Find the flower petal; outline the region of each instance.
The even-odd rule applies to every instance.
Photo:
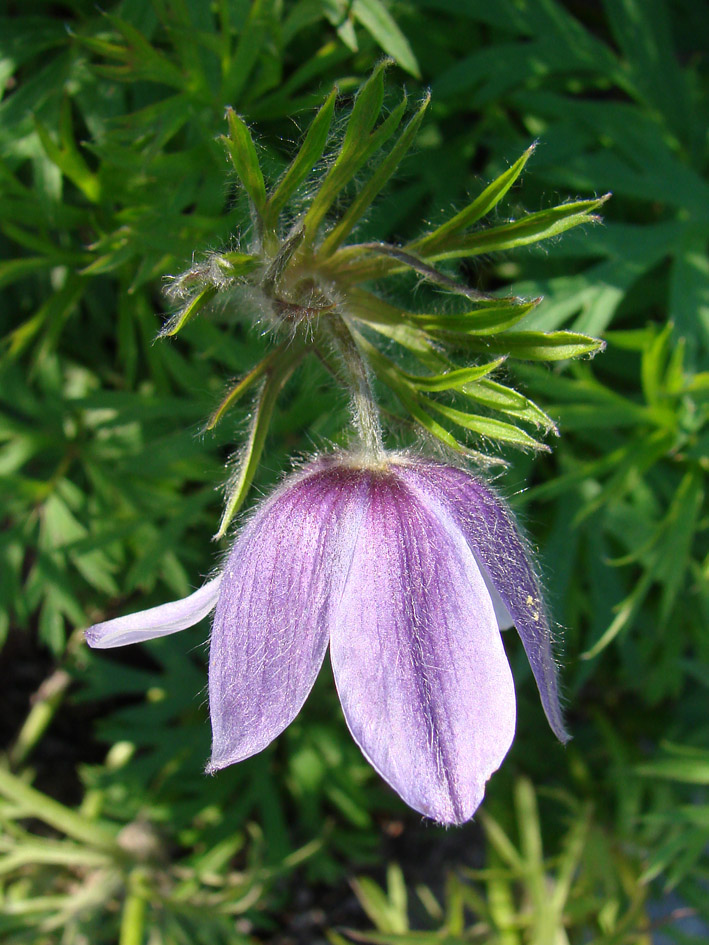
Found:
[[[399,467],[406,480],[420,483],[433,495],[442,496],[453,511],[475,555],[489,576],[513,620],[524,647],[538,687],[543,707],[551,728],[563,743],[571,738],[565,730],[559,699],[557,669],[552,650],[552,633],[539,584],[533,569],[531,554],[514,521],[513,515],[504,503],[485,485],[460,469],[431,463]]]
[[[477,555],[473,552],[476,562],[479,568],[486,587],[490,595],[492,602],[498,627],[502,631],[507,630],[514,626],[514,620],[509,612],[505,603],[498,592],[484,565]]]
[[[489,595],[472,554],[450,513],[435,500],[418,496],[393,474],[369,473],[369,496],[357,526],[358,534],[331,627],[331,655],[335,679],[348,726],[366,757],[410,806],[439,822],[459,824],[469,819],[482,800],[487,779],[499,767],[513,740],[516,713],[514,687]]]
[[[215,771],[261,751],[290,724],[300,710],[317,677],[328,644],[328,612],[334,563],[348,534],[336,524],[345,507],[358,496],[360,474],[346,468],[329,470],[324,463],[290,479],[260,508],[238,538],[227,562],[221,593],[215,615],[210,654],[209,687],[214,747],[208,771]]]
[[[223,576],[219,575],[186,598],[161,605],[136,613],[120,617],[94,625],[85,632],[86,642],[93,648],[111,648],[144,641],[171,634],[195,625],[214,608]]]

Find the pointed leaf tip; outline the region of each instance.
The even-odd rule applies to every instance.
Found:
[[[229,130],[229,135],[220,137],[226,147],[235,169],[245,189],[257,212],[261,215],[266,199],[265,184],[254,142],[248,127],[232,107],[228,106],[226,110],[226,118]]]
[[[322,156],[326,146],[332,122],[338,91],[334,86],[311,123],[297,154],[285,172],[276,188],[269,197],[265,213],[267,226],[275,227],[278,216],[287,202],[313,169]]]

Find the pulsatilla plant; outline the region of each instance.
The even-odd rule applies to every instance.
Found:
[[[349,241],[361,219],[413,144],[429,100],[405,122],[406,98],[382,118],[384,64],[379,65],[358,95],[338,147],[329,155],[316,186],[311,182],[327,150],[337,97],[333,90],[315,117],[296,156],[272,190],[267,190],[254,142],[243,120],[230,111],[225,145],[251,205],[250,241],[240,250],[212,254],[172,281],[171,294],[181,305],[162,333],[173,335],[218,296],[272,328],[273,350],[227,393],[207,424],[211,429],[249,388],[256,388],[250,429],[231,480],[217,537],[224,536],[254,477],[280,390],[306,357],[315,354],[349,391],[355,436],[349,449],[317,457],[289,476],[243,525],[217,574],[187,599],[98,624],[86,632],[90,646],[111,647],[162,636],[193,625],[215,609],[209,668],[213,750],[208,770],[215,771],[263,750],[293,720],[308,696],[328,648],[347,725],[368,760],[411,807],[444,824],[469,820],[482,800],[485,784],[507,754],[515,729],[515,693],[499,630],[516,625],[530,662],[549,723],[561,741],[567,738],[560,710],[550,624],[528,547],[504,501],[465,463],[486,458],[466,445],[453,430],[471,431],[487,441],[534,449],[545,448],[530,429],[557,432],[547,413],[520,393],[492,378],[505,359],[558,360],[597,352],[600,341],[570,332],[544,333],[516,328],[540,300],[485,296],[457,280],[451,262],[529,244],[591,220],[605,198],[577,201],[484,228],[479,225],[519,178],[532,148],[459,213],[405,245]],[[387,388],[412,426],[439,443],[437,457],[387,448],[376,395]],[[450,301],[444,312],[419,312],[385,299],[387,281],[409,274],[436,286]]]

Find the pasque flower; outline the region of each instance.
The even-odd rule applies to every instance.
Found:
[[[407,98],[385,113],[382,62],[357,94],[337,147],[327,148],[337,91],[322,104],[290,165],[272,187],[264,176],[258,149],[245,122],[229,109],[226,148],[249,203],[251,224],[244,242],[226,252],[209,254],[173,280],[170,295],[178,307],[161,334],[174,335],[221,296],[224,311],[245,312],[274,335],[277,344],[227,391],[206,426],[211,430],[248,390],[254,391],[249,428],[226,489],[225,509],[216,537],[224,536],[250,489],[280,392],[311,354],[348,390],[356,446],[353,452],[316,459],[292,475],[255,510],[238,535],[220,573],[188,598],[93,626],[86,634],[92,647],[111,647],[158,637],[192,626],[214,609],[208,677],[214,748],[208,770],[215,771],[260,752],[294,720],[314,684],[329,645],[335,681],[349,729],[368,760],[410,806],[442,824],[468,821],[482,800],[486,782],[505,757],[514,736],[516,713],[514,686],[499,630],[514,625],[522,639],[551,729],[565,742],[549,623],[529,552],[508,508],[485,483],[459,467],[387,451],[377,401],[382,394],[417,432],[442,442],[451,455],[470,455],[458,429],[526,450],[545,448],[529,429],[557,432],[553,419],[524,395],[492,378],[505,359],[564,360],[598,351],[601,341],[566,331],[543,333],[520,326],[540,301],[486,296],[437,266],[554,237],[591,220],[606,198],[575,201],[488,227],[479,228],[523,172],[532,147],[461,210],[403,245],[355,238],[359,223],[415,140],[428,100],[402,126]],[[428,312],[389,299],[379,287],[408,274],[446,292],[451,307]],[[362,170],[376,157],[368,177]]]
[[[95,625],[86,633],[90,646],[102,648],[147,640],[192,626],[215,608],[210,653],[209,690],[214,749],[208,770],[215,771],[260,752],[294,720],[313,686],[329,644],[335,681],[348,727],[369,762],[413,809],[446,824],[468,821],[482,800],[486,781],[500,765],[514,738],[516,709],[513,681],[499,631],[514,623],[526,650],[551,728],[563,742],[567,738],[561,717],[550,629],[528,551],[506,506],[487,485],[457,467],[386,453],[376,460],[339,455],[318,459],[289,477],[255,512],[239,534],[220,575],[186,599]]]

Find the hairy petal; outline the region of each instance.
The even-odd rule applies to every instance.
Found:
[[[450,513],[439,502],[418,497],[395,475],[370,472],[366,505],[358,507],[357,538],[343,576],[331,627],[331,655],[335,679],[348,726],[367,759],[411,807],[439,822],[459,824],[469,819],[482,800],[487,779],[499,767],[513,739],[516,714],[514,688],[489,595],[474,558]]]
[[[476,557],[482,565],[512,618],[524,647],[538,687],[543,707],[551,728],[563,743],[570,739],[564,725],[559,698],[557,670],[552,647],[552,633],[539,584],[534,571],[530,553],[509,509],[489,488],[460,469],[430,463],[399,467],[406,480],[418,483],[429,493],[442,496],[455,515]]]
[[[219,575],[186,598],[160,605],[150,609],[93,625],[85,633],[86,642],[93,648],[111,648],[141,642],[174,633],[192,626],[204,618],[215,607],[223,575]]]
[[[342,544],[352,540],[338,524],[346,508],[360,492],[359,477],[349,469],[330,470],[322,463],[290,479],[261,507],[237,539],[225,568],[222,590],[216,611],[210,648],[209,691],[213,738],[212,758],[207,771],[215,771],[261,751],[290,724],[300,710],[317,677],[328,643],[328,612],[333,569]]]

